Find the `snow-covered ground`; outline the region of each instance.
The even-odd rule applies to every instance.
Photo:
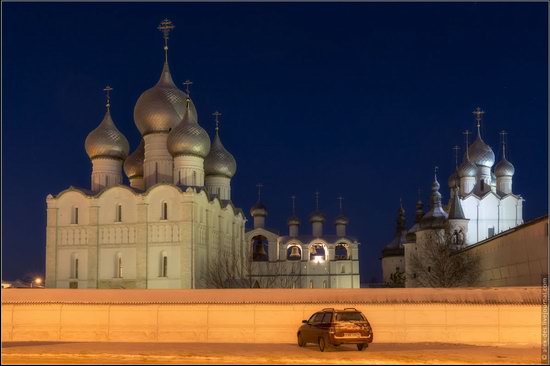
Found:
[[[312,344],[303,349],[293,344],[239,344],[173,343],[86,343],[39,342],[2,342],[2,364],[62,364],[66,363],[139,364],[155,363],[160,364],[205,364],[209,363],[228,364],[445,364],[527,364],[540,363],[540,348],[532,347],[506,347],[427,343],[405,344],[373,343],[367,350],[359,352],[354,345],[343,345],[322,353]]]

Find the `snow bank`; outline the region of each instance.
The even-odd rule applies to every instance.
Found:
[[[456,289],[424,288],[359,289],[172,289],[168,290],[164,289],[2,289],[2,304],[178,304],[369,304],[413,304],[436,303],[463,304],[511,304],[540,305],[542,297],[540,287],[500,287],[498,288],[464,288]]]

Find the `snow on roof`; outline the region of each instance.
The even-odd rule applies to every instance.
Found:
[[[2,289],[2,304],[50,304],[54,303],[73,304],[419,304],[428,303],[471,304],[518,304],[539,305],[541,302],[540,287],[502,287],[498,288],[462,288],[458,289],[408,288],[330,289],[141,289]]]

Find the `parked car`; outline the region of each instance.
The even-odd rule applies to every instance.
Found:
[[[307,320],[303,320],[301,326],[297,332],[298,346],[303,347],[310,343],[317,343],[321,352],[322,352],[330,346],[338,346],[341,344],[356,344],[359,351],[367,348],[369,343],[373,342],[373,332],[369,322],[362,312],[354,308],[346,308],[342,310],[338,310],[333,308],[327,308],[314,314]]]

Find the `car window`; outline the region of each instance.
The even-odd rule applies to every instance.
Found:
[[[320,313],[315,313],[309,318],[308,323],[311,323],[315,320],[313,319]]]
[[[321,311],[320,313],[316,313],[310,320],[311,323],[320,323],[322,319],[324,314]]]
[[[337,313],[336,318],[337,321],[363,321],[366,319],[365,318],[361,312],[339,312],[341,313]]]
[[[322,323],[330,323],[332,318],[332,313],[330,312],[326,312],[328,313],[325,313],[322,319]]]

